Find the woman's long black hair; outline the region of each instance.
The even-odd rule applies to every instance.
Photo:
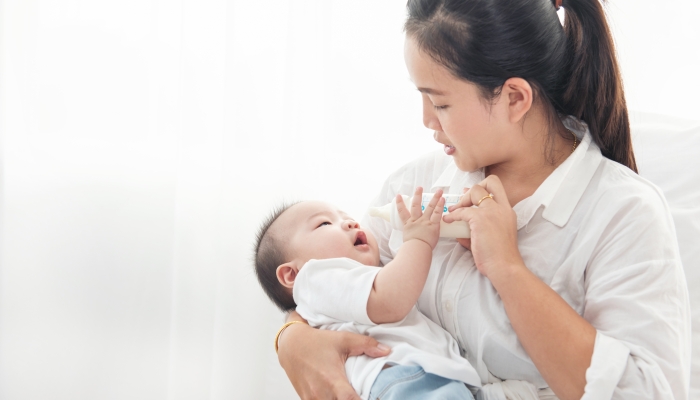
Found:
[[[593,139],[606,157],[637,171],[631,140],[628,114],[621,77],[611,35],[600,0],[564,0],[565,20],[563,28],[552,0],[408,0],[408,18],[405,25],[406,33],[416,40],[420,48],[458,77],[478,85],[485,97],[492,99],[497,96],[506,80],[512,77],[519,77],[528,81],[552,118],[558,114],[575,116],[587,123]]]

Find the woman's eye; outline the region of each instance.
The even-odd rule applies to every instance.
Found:
[[[448,108],[448,106],[447,105],[439,106],[434,105],[434,109],[439,111],[440,110],[444,110]]]

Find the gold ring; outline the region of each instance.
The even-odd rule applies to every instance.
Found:
[[[485,196],[478,201],[476,205],[477,207],[486,199],[493,199],[493,194],[487,194],[489,195]]]

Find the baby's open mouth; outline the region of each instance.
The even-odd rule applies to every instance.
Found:
[[[355,246],[367,244],[367,241],[365,233],[361,231],[360,230],[357,234],[356,239],[354,245]]]

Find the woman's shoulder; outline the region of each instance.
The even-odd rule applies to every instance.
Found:
[[[651,231],[664,234],[670,238],[675,237],[673,220],[670,210],[663,193],[656,185],[624,166],[604,157],[585,194],[580,200],[585,204],[581,221],[603,236],[621,234],[628,235],[634,231]]]
[[[663,192],[654,184],[625,166],[609,159],[603,158],[598,171],[597,175],[594,179],[595,186],[594,187],[596,194],[603,200],[616,204],[620,207],[628,207],[632,205],[651,207],[666,210],[668,207]]]

